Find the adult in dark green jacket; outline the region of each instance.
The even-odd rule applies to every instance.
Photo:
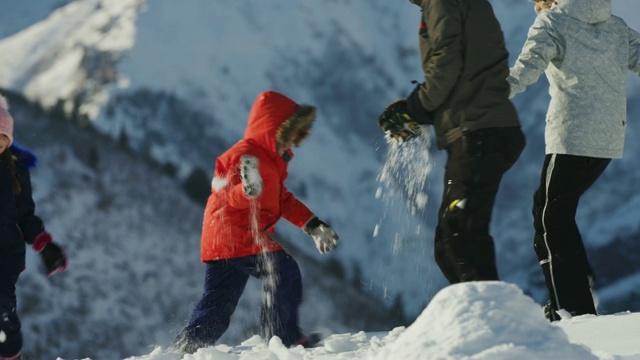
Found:
[[[420,126],[432,125],[435,129],[438,149],[447,151],[448,157],[445,169],[444,191],[435,238],[435,257],[440,268],[451,283],[469,281],[498,279],[493,240],[488,231],[495,198],[503,174],[514,164],[524,147],[525,143],[516,111],[509,99],[510,87],[506,80],[509,74],[508,56],[502,31],[488,0],[409,0],[423,9],[419,32],[422,65],[425,78],[406,99],[398,100],[387,107],[378,122],[389,137],[402,141],[411,139],[420,133]]]

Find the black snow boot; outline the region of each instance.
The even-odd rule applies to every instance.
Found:
[[[551,322],[557,321],[561,320],[560,316],[557,314],[557,310],[555,310],[550,300],[543,306],[543,311],[545,318],[546,318]]]

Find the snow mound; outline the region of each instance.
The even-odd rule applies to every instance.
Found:
[[[391,344],[371,358],[375,360],[392,359],[460,359],[464,358],[481,359],[535,359],[546,358],[569,359],[597,359],[585,346],[570,343],[566,334],[559,328],[550,324],[544,317],[542,308],[520,290],[517,286],[498,281],[462,283],[450,286],[440,291],[414,323]]]
[[[238,346],[219,345],[200,349],[193,355],[171,354],[158,347],[150,355],[129,358],[125,360],[330,360],[412,360],[416,359],[457,360],[487,359],[496,360],[533,360],[546,359],[585,360],[594,359],[605,360],[640,359],[640,350],[636,341],[640,332],[640,313],[624,313],[600,316],[584,315],[550,324],[543,316],[542,308],[516,286],[499,281],[463,283],[447,287],[439,292],[412,325],[407,328],[399,327],[387,332],[359,332],[355,334],[331,334],[317,348],[305,349],[301,347],[285,348],[277,337],[267,340],[255,335]]]

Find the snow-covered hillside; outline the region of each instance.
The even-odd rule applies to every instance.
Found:
[[[119,81],[115,64],[120,59],[122,52],[131,48],[134,41],[136,15],[142,0],[112,1],[87,0],[72,2],[54,11],[43,21],[38,22],[3,41],[0,53],[0,75],[2,87],[18,92],[48,108],[59,107],[68,114],[79,113],[93,118],[97,116],[108,98],[109,85]]]
[[[412,217],[403,200],[392,202],[377,192],[392,192],[377,180],[387,155],[387,147],[375,119],[387,103],[412,91],[411,80],[422,78],[417,49],[418,8],[406,1],[370,0],[365,6],[359,1],[292,2],[283,0],[254,3],[201,0],[120,0],[83,0],[71,1],[25,0],[0,12],[0,88],[12,91],[67,117],[56,137],[28,128],[29,114],[14,116],[24,143],[33,146],[99,135],[78,135],[73,126],[88,126],[106,136],[100,154],[111,146],[130,149],[126,159],[103,161],[103,171],[118,174],[123,189],[111,192],[110,181],[81,166],[59,167],[46,165],[46,172],[61,178],[50,182],[35,175],[42,210],[63,242],[83,244],[86,238],[104,238],[158,245],[158,251],[172,249],[176,238],[192,239],[175,257],[143,260],[144,249],[128,249],[122,263],[145,263],[141,269],[115,267],[101,272],[107,285],[100,293],[125,293],[131,283],[143,283],[157,275],[142,276],[163,265],[162,281],[181,285],[173,292],[150,290],[154,300],[181,309],[165,315],[179,327],[200,290],[197,243],[202,209],[199,203],[206,194],[215,156],[241,137],[251,103],[260,90],[273,89],[286,93],[298,101],[318,105],[319,117],[309,141],[296,152],[287,186],[336,229],[341,237],[340,248],[325,257],[317,254],[312,242],[286,222],[278,226],[279,236],[310,263],[318,264],[304,276],[311,283],[330,267],[360,295],[367,295],[391,308],[393,304],[412,320],[446,283],[432,260],[433,225],[441,191],[443,155],[431,149],[419,155],[433,160],[424,191],[426,206],[422,216]],[[640,143],[635,136],[640,130],[640,80],[630,75],[629,127],[625,158],[614,162],[582,201],[578,219],[597,275],[602,312],[639,311],[638,292],[640,266],[634,258],[640,253],[636,185],[640,179]],[[543,81],[515,98],[529,143],[518,164],[507,174],[497,201],[493,224],[500,273],[505,280],[516,284],[540,303],[545,300],[541,275],[532,249],[531,200],[542,164],[544,115],[549,98]],[[514,61],[535,15],[529,1],[492,0]],[[128,210],[125,205],[131,191],[142,205],[171,192],[168,203],[185,202],[179,216],[149,224],[164,207],[158,206]],[[77,145],[73,156],[62,145],[40,146],[48,158],[91,164],[96,161],[89,145]],[[147,326],[158,333],[124,339],[113,329],[106,336],[121,341],[120,350],[170,340],[166,330]],[[125,305],[132,301],[115,296],[91,305],[106,310],[115,325],[129,322]],[[635,0],[615,0],[614,11],[640,30],[640,4]],[[127,188],[149,172],[135,170],[137,161],[148,162],[163,183],[134,191]],[[104,265],[91,247],[77,253],[80,264]],[[89,210],[98,203],[106,208],[116,203],[121,212],[110,212],[110,222]],[[44,282],[28,272],[21,281],[25,287]],[[83,300],[66,300],[73,290],[65,290],[59,301],[85,306]],[[24,330],[48,334],[52,328],[37,329],[38,318]],[[166,261],[190,263],[174,274]],[[115,352],[106,340],[100,348],[105,359]],[[135,176],[117,173],[122,163],[128,164]],[[80,224],[91,224],[101,231],[87,233]],[[238,323],[249,322],[253,314],[242,312]],[[236,342],[243,329],[233,328],[231,340]],[[174,299],[180,293],[189,294],[189,299]],[[58,195],[56,181],[66,188]],[[107,244],[95,240],[109,254]],[[27,315],[32,296],[24,304]],[[37,305],[40,313],[51,306]],[[85,272],[82,281],[94,281]],[[341,320],[334,328],[347,327]]]
[[[500,282],[479,282],[453,285],[445,288],[436,295],[428,306],[411,326],[395,328],[389,331],[330,334],[319,347],[310,349],[299,347],[287,350],[277,338],[271,339],[268,343],[256,336],[249,338],[240,345],[230,346],[222,344],[212,347],[199,349],[194,355],[167,354],[162,347],[155,348],[148,356],[127,358],[127,360],[244,360],[256,359],[299,360],[325,359],[358,360],[494,359],[538,360],[543,359],[584,360],[628,360],[640,358],[640,346],[637,339],[640,334],[640,313],[622,313],[600,317],[586,316],[565,319],[551,324],[542,316],[542,308],[516,286]]]
[[[170,343],[186,321],[193,305],[200,295],[205,267],[199,261],[199,231],[202,219],[202,205],[191,200],[182,185],[162,167],[89,128],[70,127],[67,120],[49,116],[17,96],[9,95],[12,114],[21,125],[16,128],[15,139],[31,148],[40,157],[39,165],[32,173],[37,212],[46,222],[47,229],[66,250],[70,261],[68,270],[49,279],[43,274],[38,256],[28,250],[28,266],[18,282],[18,300],[26,351],[35,359],[54,359],[58,357],[89,357],[102,360],[118,359],[147,352],[148,346]],[[334,332],[353,331],[357,329],[383,329],[393,324],[404,324],[402,317],[394,314],[379,301],[351,286],[336,264],[325,264],[292,248],[291,252],[299,259],[305,279],[304,297],[316,300],[305,302],[302,309],[302,326],[306,329],[323,329]],[[231,343],[237,342],[256,332],[263,288],[257,280],[249,283],[234,319],[234,324],[222,340]],[[346,311],[348,305],[357,307],[358,312]],[[291,247],[291,239],[282,239],[286,247]],[[297,239],[313,242],[301,233]]]
[[[442,279],[430,280],[431,271],[429,242],[421,236],[405,239],[406,255],[419,254],[411,259],[396,260],[392,252],[396,228],[383,225],[375,240],[372,234],[383,218],[384,206],[375,196],[379,185],[376,180],[387,147],[374,121],[386,104],[410,91],[410,81],[418,76],[415,30],[420,13],[408,2],[399,6],[375,1],[365,12],[356,2],[302,3],[292,7],[282,0],[252,6],[236,3],[221,5],[199,0],[179,4],[169,1],[153,1],[137,16],[135,28],[121,26],[135,32],[135,43],[118,64],[118,72],[98,90],[110,89],[109,102],[96,118],[79,107],[72,114],[82,123],[85,114],[97,129],[174,171],[181,180],[210,176],[214,157],[239,138],[243,131],[250,105],[257,94],[268,87],[281,91],[298,101],[318,105],[319,117],[311,138],[297,153],[291,166],[289,187],[336,229],[343,240],[339,250],[325,259],[340,258],[348,277],[362,281],[362,286],[391,305],[399,292],[407,291],[402,297],[422,300],[406,303],[411,313],[417,314],[430,296],[443,284]],[[102,26],[97,20],[108,16],[119,23],[131,21],[128,11],[135,5],[118,7],[96,0],[84,0],[60,8],[37,26],[53,27],[61,13],[69,20],[99,31],[103,38],[111,38],[111,28]],[[0,86],[22,92],[23,85],[38,77],[36,71],[12,77],[0,77]],[[28,40],[34,43],[31,27],[0,42],[0,53]],[[62,51],[29,58],[32,62],[49,64],[66,63]],[[38,89],[49,98],[66,98],[55,82],[46,87],[39,83]],[[69,39],[65,36],[54,43],[83,48],[87,42],[80,37]],[[409,285],[394,280],[406,271],[402,264],[414,264]],[[299,237],[299,230],[283,223],[279,230],[285,238]],[[82,10],[89,7],[108,14],[89,19]],[[312,242],[299,246],[305,253],[316,256]],[[27,92],[28,99],[47,104],[45,99]],[[433,281],[434,288],[414,286]],[[398,263],[393,271],[385,264]],[[47,74],[58,66],[46,66]],[[413,220],[412,227],[420,226],[419,221]],[[291,21],[274,21],[284,17]]]

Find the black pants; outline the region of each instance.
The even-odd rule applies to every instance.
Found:
[[[437,264],[450,283],[483,280],[498,280],[498,275],[495,260],[495,253],[493,240],[489,233],[489,229],[494,202],[503,174],[513,165],[520,155],[525,145],[525,139],[519,127],[481,129],[467,134],[447,147],[448,157],[445,167],[443,199],[439,211],[438,223],[435,236],[435,256]]]
[[[175,345],[192,354],[199,348],[214,345],[230,325],[230,320],[250,276],[263,279],[265,283],[265,302],[262,307],[261,320],[263,335],[267,340],[274,335],[280,337],[284,345],[289,346],[301,339],[303,335],[298,325],[299,319],[299,309],[302,299],[302,286],[300,270],[296,261],[283,250],[269,253],[207,262],[204,291],[203,295],[193,311],[189,323],[178,336]]]
[[[611,159],[555,154],[550,154],[546,156],[541,175],[540,185],[534,196],[533,212],[535,233],[534,248],[541,265],[550,296],[552,321],[559,319],[556,310],[563,309],[574,315],[597,314],[591,292],[590,279],[593,274],[587,258],[584,246],[575,218],[580,197],[589,189],[610,163]]]

